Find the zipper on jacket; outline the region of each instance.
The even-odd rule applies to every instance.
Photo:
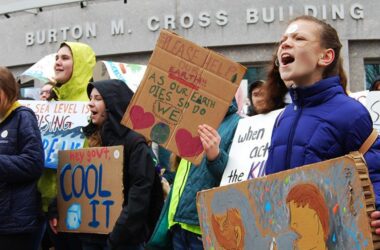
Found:
[[[294,111],[297,112],[298,112],[290,131],[288,140],[287,145],[286,163],[285,167],[286,169],[290,169],[290,164],[292,152],[292,145],[296,128],[298,124],[302,111],[302,100],[299,100],[299,108],[297,108],[297,104],[294,105]],[[299,98],[297,91],[294,91],[294,99],[296,102]]]

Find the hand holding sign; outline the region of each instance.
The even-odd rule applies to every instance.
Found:
[[[216,130],[210,126],[205,124],[198,126],[198,132],[200,136],[201,141],[206,154],[206,156],[209,161],[213,161],[214,160],[218,157],[219,153],[219,147],[221,138]]]

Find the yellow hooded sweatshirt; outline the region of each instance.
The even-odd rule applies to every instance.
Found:
[[[73,68],[71,78],[65,83],[59,87],[54,87],[53,90],[57,96],[59,101],[88,101],[87,90],[87,86],[92,76],[96,61],[95,54],[91,47],[83,43],[73,42],[63,42],[60,47],[67,45],[71,50],[73,58]],[[55,169],[49,169],[45,168],[41,177],[38,183],[38,187],[41,193],[42,199],[43,211],[48,212],[48,206],[53,198],[55,198],[57,194],[56,171]]]
[[[67,45],[71,50],[73,58],[73,68],[71,78],[65,83],[58,87],[54,87],[53,90],[56,94],[59,101],[88,101],[87,90],[87,86],[93,74],[93,70],[95,66],[96,61],[95,54],[91,47],[83,43],[75,42],[63,42],[60,47]]]

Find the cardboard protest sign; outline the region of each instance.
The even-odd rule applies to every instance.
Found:
[[[109,61],[98,61],[95,66],[93,76],[94,81],[113,79],[118,79],[124,81],[133,92],[135,92],[140,84],[145,72],[147,66],[145,65],[133,64],[129,64],[117,62]]]
[[[373,122],[373,126],[380,134],[380,91],[372,91],[368,93],[367,98],[367,102],[366,106],[371,116]]]
[[[218,127],[226,113],[233,97],[246,70],[243,66],[207,49],[201,47],[169,31],[163,30],[160,34],[155,48],[151,57],[142,82],[134,96],[123,118],[122,123],[182,157],[198,165],[202,159],[203,148],[197,132],[198,125],[205,123],[215,128]]]
[[[112,147],[97,147],[84,149],[59,151],[58,182],[58,210],[60,221],[58,231],[65,232],[92,233],[105,234],[111,232],[122,208],[123,196],[122,174],[123,170],[123,146],[116,146]]]
[[[368,171],[363,158],[358,152],[346,156],[246,181],[204,191],[197,193],[197,205],[201,228],[204,249],[373,249],[379,246],[380,237],[372,234],[368,214],[375,210],[375,202],[372,185],[368,175]]]
[[[20,100],[21,104],[30,108],[35,112],[41,134],[45,156],[45,167],[50,168],[57,168],[58,162],[58,151],[61,150],[82,148],[85,139],[83,134],[81,131],[81,127],[88,125],[88,119],[90,115],[90,112],[88,108],[88,102],[60,101],[55,102],[39,101],[32,101]]]
[[[229,152],[229,158],[221,182],[221,186],[263,176],[265,175],[265,165],[268,155],[268,151],[270,144],[274,123],[279,113],[283,111],[283,109],[279,109],[266,114],[262,114],[249,117],[240,120],[234,136],[230,151]]]

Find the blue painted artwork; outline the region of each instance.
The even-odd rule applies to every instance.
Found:
[[[360,178],[358,172],[358,166],[352,157],[348,156],[307,166],[268,176],[200,192],[197,198],[198,210],[203,237],[203,244],[205,249],[344,249],[373,249],[371,229],[366,212],[366,204],[373,204],[373,192],[364,161],[361,165]],[[363,187],[367,190],[365,198],[363,192]]]
[[[66,218],[66,227],[70,230],[74,230],[79,228],[81,224],[82,220],[82,212],[81,205],[78,203],[74,203],[68,208]]]

